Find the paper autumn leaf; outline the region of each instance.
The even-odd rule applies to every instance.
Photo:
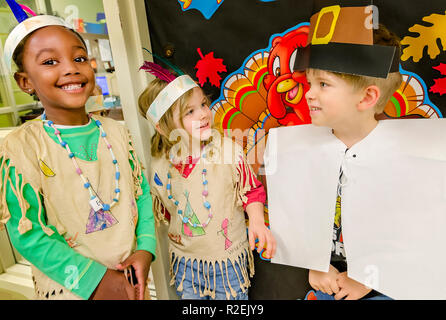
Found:
[[[400,43],[403,45],[407,45],[407,47],[403,49],[403,53],[401,57],[401,61],[405,61],[412,57],[414,62],[418,62],[423,56],[424,49],[427,45],[428,49],[427,52],[432,60],[440,54],[440,49],[437,44],[437,39],[441,39],[441,43],[443,47],[443,50],[446,50],[446,28],[446,15],[432,14],[422,18],[423,21],[431,23],[433,26],[425,26],[417,24],[414,25],[408,29],[411,32],[420,34],[418,37],[405,36]]]
[[[434,79],[435,84],[432,86],[431,86],[429,91],[434,93],[438,93],[441,95],[445,93],[446,93],[446,77],[445,78]],[[433,69],[440,71],[441,75],[446,75],[446,64],[440,63],[441,64],[436,67],[433,67]]]
[[[221,79],[219,73],[227,71],[226,67],[223,63],[223,59],[214,58],[214,52],[210,52],[204,56],[203,55],[200,48],[197,48],[197,51],[202,59],[195,64],[195,69],[199,69],[197,70],[196,75],[199,81],[201,88],[208,79],[211,84],[219,88]]]

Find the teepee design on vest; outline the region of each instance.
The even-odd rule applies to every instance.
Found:
[[[197,226],[191,226],[191,225],[187,223],[183,223],[182,229],[182,233],[187,236],[191,237],[200,236],[206,234],[206,233],[203,227],[198,226],[198,225],[202,225],[192,208],[189,201],[189,192],[185,190],[186,204],[184,211],[184,216],[189,218],[192,224]]]
[[[102,209],[96,212],[92,209],[91,209],[89,217],[87,222],[86,229],[86,234],[92,233],[97,231],[101,231],[105,229],[109,228],[118,223],[118,221],[112,214],[107,211],[103,211]]]

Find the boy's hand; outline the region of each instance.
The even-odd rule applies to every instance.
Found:
[[[258,238],[259,241],[257,251],[260,254],[266,244],[267,245],[265,254],[266,258],[270,259],[275,255],[276,249],[276,241],[272,233],[265,225],[263,219],[263,215],[261,219],[257,219],[251,220],[251,218],[249,222],[248,233],[248,237],[251,251],[255,249],[255,240]]]
[[[337,282],[340,288],[339,292],[335,295],[335,299],[338,300],[345,298],[345,300],[357,300],[362,298],[369,293],[372,289],[367,287],[364,285],[352,279],[347,276],[347,272],[343,272],[338,274],[337,278]]]
[[[145,287],[146,285],[149,271],[152,260],[152,254],[146,251],[142,250],[137,250],[124,261],[116,266],[118,270],[122,271],[132,266],[135,271],[136,279],[138,283],[134,286],[137,292],[137,300],[144,300]]]
[[[135,290],[130,284],[125,277],[123,273],[112,269],[107,269],[101,281],[89,299],[92,300],[135,300],[136,295]]]
[[[322,272],[314,270],[309,270],[309,282],[312,288],[316,290],[321,291],[329,295],[336,294],[341,290],[337,282],[339,271],[334,267],[330,264],[328,272]]]

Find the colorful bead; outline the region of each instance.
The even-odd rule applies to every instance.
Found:
[[[85,182],[87,180],[82,175],[82,171],[77,163],[75,155],[70,149],[67,142],[62,140],[61,135],[61,131],[54,127],[53,128],[54,122],[48,119],[47,123],[53,130],[54,128],[54,133],[58,139],[61,146],[66,148],[69,158],[73,160],[76,172],[81,178],[85,183],[83,185],[85,189],[89,189],[90,195],[90,199],[93,200],[97,197],[92,194],[91,184],[89,182]],[[101,133],[101,136],[104,140],[107,146],[110,151],[113,162],[116,166],[117,171],[119,167],[117,166],[118,162],[115,157],[113,153],[111,144],[105,139],[107,135],[101,126],[102,125],[99,120],[95,120],[95,124],[98,126]],[[119,186],[120,173],[118,170],[115,174],[116,182],[116,186],[115,190],[117,197],[113,199],[114,203],[112,205],[104,204],[103,208],[104,211],[109,211],[114,204],[118,202],[119,195],[120,191]],[[45,112],[40,119],[47,120]],[[89,114],[88,117],[94,120],[91,114]]]
[[[183,216],[183,211],[181,210],[176,211],[181,218],[183,223],[188,223],[195,228],[199,226],[199,227],[206,228],[208,225],[213,216],[212,212],[210,211],[211,207],[211,205],[208,201],[204,201],[203,204],[209,211],[208,218],[206,222],[201,224],[193,223],[191,221],[189,217],[187,217]],[[169,173],[168,171],[167,176],[169,180],[167,184],[166,185],[166,190],[168,191],[169,195],[168,194],[168,199],[172,200],[177,207],[179,205],[179,201],[175,200],[172,195],[171,192],[172,186],[170,182],[170,180],[172,177],[170,171]],[[203,168],[202,172],[203,176],[203,189],[202,194],[205,198],[206,197],[210,194],[209,193],[207,189],[208,185],[208,180],[205,179],[205,175],[207,174],[207,170]],[[171,163],[170,165],[171,169],[173,166]],[[202,157],[205,158],[205,156],[203,153]]]

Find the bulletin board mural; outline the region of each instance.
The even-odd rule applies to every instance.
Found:
[[[311,122],[307,105],[304,96],[308,88],[303,70],[293,70],[295,60],[301,58],[299,49],[306,44],[313,1],[307,0],[145,0],[153,53],[169,61],[194,78],[210,96],[216,125],[243,146],[261,181],[263,181],[261,158],[269,130],[273,127],[306,124]],[[407,118],[442,118],[446,113],[446,24],[446,5],[444,0],[434,0],[427,2],[413,0],[373,1],[378,8],[379,22],[384,24],[401,38],[402,50],[400,69],[404,81],[400,88],[392,97],[379,119]],[[302,299],[309,287],[307,270],[271,263],[261,255],[255,254],[255,273],[250,291],[250,299]],[[268,211],[265,207],[265,221],[268,225]],[[159,59],[155,58],[156,62],[163,64]]]

